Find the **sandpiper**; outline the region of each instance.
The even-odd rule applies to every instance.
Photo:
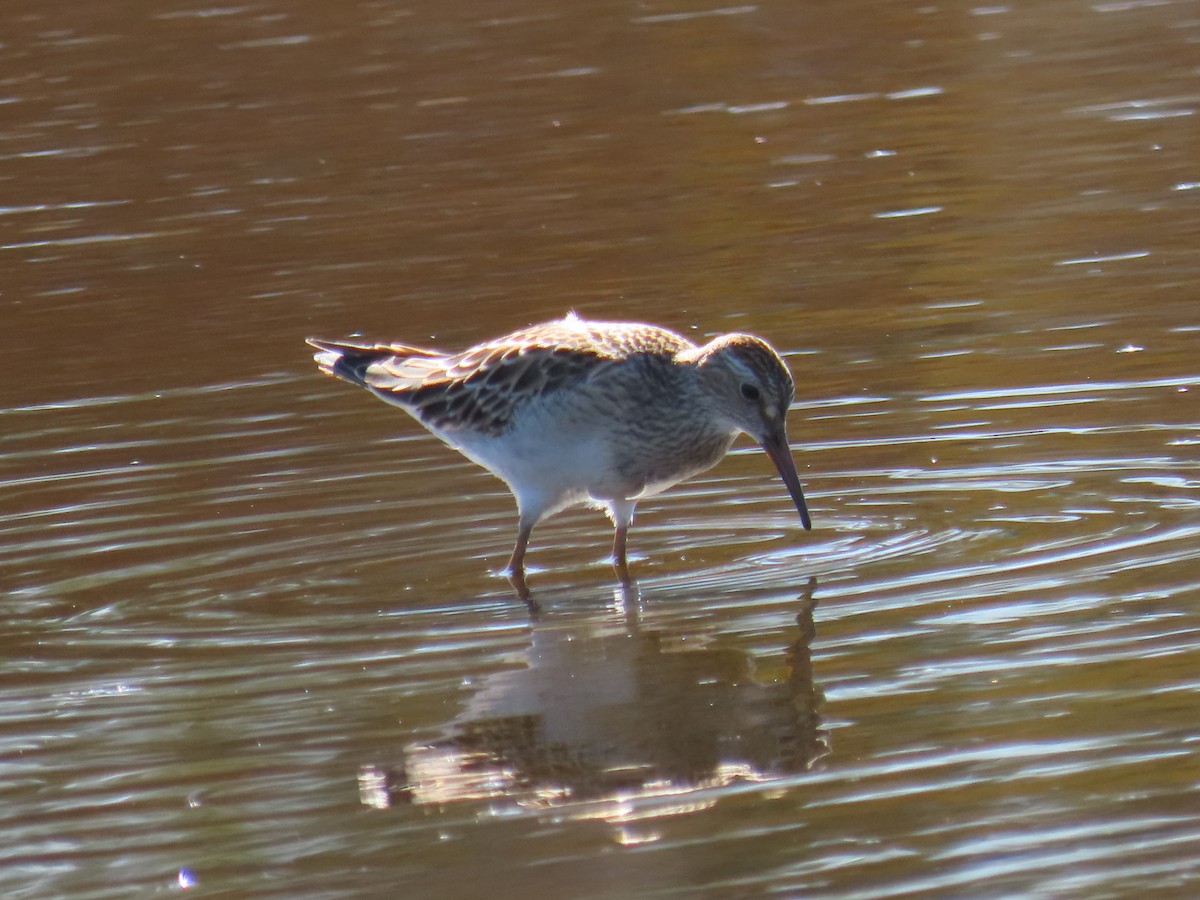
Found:
[[[788,442],[785,421],[795,383],[777,352],[761,338],[741,333],[724,334],[700,346],[673,332],[650,324],[588,321],[572,314],[561,320],[536,325],[453,354],[408,345],[308,339],[321,371],[357,385],[409,413],[437,437],[504,481],[515,496],[519,515],[518,536],[506,572],[524,584],[524,559],[531,532],[541,520],[569,506],[585,502],[606,509],[615,526],[613,562],[622,581],[629,581],[625,542],[637,502],[717,464],[740,432],[759,442],[778,470],[807,530],[811,522]]]

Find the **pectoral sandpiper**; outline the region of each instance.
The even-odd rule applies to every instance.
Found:
[[[724,334],[700,347],[672,331],[647,324],[585,321],[571,313],[565,319],[533,326],[454,354],[410,346],[309,339],[321,371],[355,384],[408,412],[436,436],[504,481],[515,496],[519,515],[518,536],[506,571],[523,585],[524,558],[532,529],[543,519],[573,504],[589,503],[606,509],[615,526],[613,562],[622,580],[627,581],[626,538],[636,503],[718,463],[741,431],[758,441],[776,466],[807,529],[812,526],[787,439],[785,418],[795,390],[788,369],[770,344],[749,334]]]

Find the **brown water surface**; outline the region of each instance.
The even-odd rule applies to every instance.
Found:
[[[0,385],[0,759],[0,889],[5,897],[125,898],[186,888],[225,897],[825,897],[947,896],[1196,897],[1200,887],[1200,5],[1192,0],[992,5],[858,2],[418,3],[253,0],[244,4],[8,0],[0,46],[0,300],[7,376]],[[570,511],[538,530],[531,552],[534,616],[499,576],[516,528],[507,491],[396,412],[315,372],[302,338],[359,333],[455,348],[567,312],[653,321],[701,337],[733,329],[760,332],[785,352],[799,386],[790,428],[816,527],[805,534],[766,458],[751,448],[642,508],[631,538],[638,588],[619,589],[605,560],[611,530],[594,511]]]

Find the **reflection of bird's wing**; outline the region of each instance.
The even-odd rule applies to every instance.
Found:
[[[424,423],[444,432],[463,428],[496,435],[506,428],[522,404],[542,395],[571,386],[631,356],[643,354],[670,357],[694,345],[667,330],[613,323],[594,324],[570,319],[536,326],[449,356],[434,351],[402,345],[360,344],[312,339],[308,342],[322,351],[315,356],[322,370],[367,388],[386,401],[408,408]]]

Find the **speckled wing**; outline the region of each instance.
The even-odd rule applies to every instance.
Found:
[[[412,393],[423,421],[443,430],[466,428],[492,434],[503,432],[521,405],[550,392],[564,389],[601,374],[615,363],[638,354],[670,356],[695,346],[674,332],[641,324],[587,322],[571,315],[563,320],[533,326],[475,347],[445,360],[445,376],[431,379]]]
[[[593,377],[620,360],[639,354],[670,356],[695,346],[674,332],[639,324],[596,323],[570,318],[535,326],[451,355],[404,345],[373,345],[314,340],[308,342],[322,351],[315,356],[323,371],[368,388],[384,400],[406,408],[427,425],[444,432],[467,429],[489,434],[500,434],[514,418],[520,406],[551,391],[559,390]]]

